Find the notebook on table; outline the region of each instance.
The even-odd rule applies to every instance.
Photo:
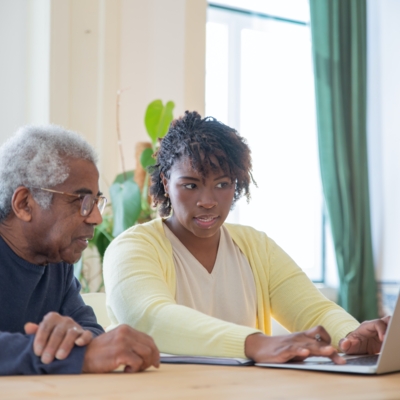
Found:
[[[358,356],[343,355],[347,363],[343,365],[334,364],[329,358],[321,357],[310,357],[301,362],[273,363],[256,363],[255,366],[265,367],[295,369],[321,371],[362,374],[381,374],[400,371],[400,296],[399,294],[394,311],[389,323],[381,350],[380,355],[356,355]]]
[[[249,359],[243,358],[214,357],[202,356],[196,356],[176,355],[164,353],[160,353],[160,361],[163,363],[193,364],[223,365],[232,366],[243,366],[254,365],[253,361]]]

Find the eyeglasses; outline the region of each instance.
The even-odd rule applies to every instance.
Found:
[[[107,202],[107,198],[103,196],[96,196],[92,194],[75,194],[64,192],[43,188],[38,188],[41,190],[53,193],[65,195],[78,198],[81,200],[81,207],[80,212],[81,216],[86,217],[91,213],[96,204],[98,208],[101,215],[106,207]]]

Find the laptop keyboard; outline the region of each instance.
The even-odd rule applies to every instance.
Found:
[[[356,365],[367,366],[376,365],[378,360],[378,355],[371,355],[367,356],[353,358],[350,358],[346,359],[346,364],[349,365]]]
[[[351,356],[341,355],[346,359],[346,365],[365,366],[373,366],[377,365],[379,355],[371,355]],[[333,361],[326,357],[320,357],[312,356],[303,361],[289,361],[288,363],[298,364],[305,365],[309,364],[310,365],[337,365]]]

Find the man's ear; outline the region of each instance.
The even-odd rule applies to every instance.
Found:
[[[16,217],[26,222],[31,221],[33,208],[35,202],[29,189],[25,187],[21,186],[14,191],[11,202],[12,209]]]

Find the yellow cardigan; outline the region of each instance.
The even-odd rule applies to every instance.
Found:
[[[244,343],[247,336],[259,330],[230,323],[204,314],[188,307],[177,305],[175,301],[176,279],[172,247],[164,233],[162,219],[157,219],[148,223],[132,227],[116,238],[107,249],[104,259],[103,269],[107,300],[107,310],[112,323],[110,329],[121,323],[125,323],[152,336],[160,351],[165,353],[231,357],[244,357]],[[290,257],[271,239],[267,235],[252,228],[239,225],[225,224],[232,238],[247,258],[254,274],[257,296],[257,328],[269,336],[271,332],[271,316],[292,332],[305,330],[318,325],[324,326],[332,337],[333,344],[337,346],[339,340],[359,326],[358,322],[337,305],[326,299]]]

